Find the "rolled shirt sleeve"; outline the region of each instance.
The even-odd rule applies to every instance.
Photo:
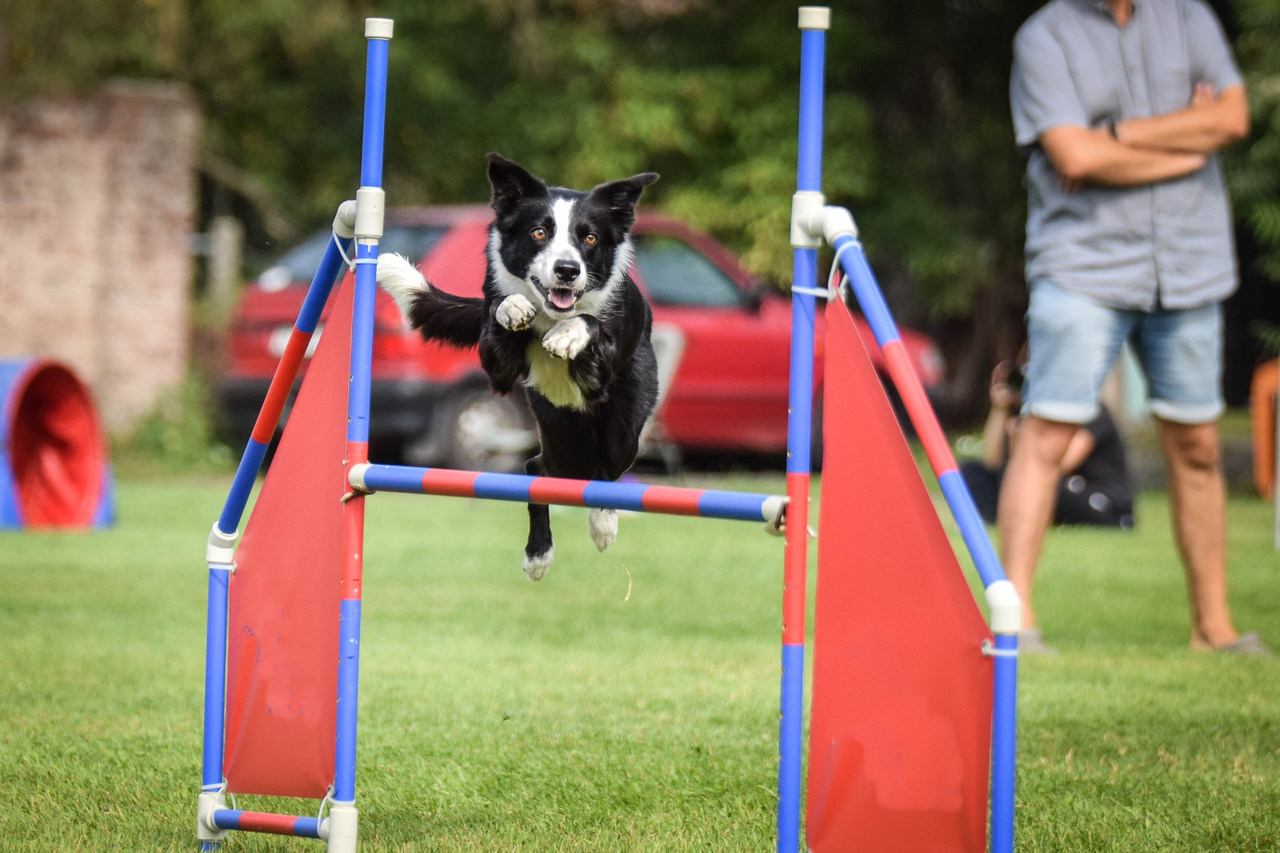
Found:
[[[1055,127],[1066,125],[1087,126],[1087,115],[1073,84],[1071,71],[1062,45],[1047,27],[1023,27],[1015,37],[1010,89],[1010,97],[1016,145],[1025,154],[1036,144],[1043,133]]]

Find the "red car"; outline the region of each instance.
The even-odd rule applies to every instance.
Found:
[[[646,435],[646,453],[686,452],[785,453],[790,341],[790,302],[774,289],[760,286],[729,251],[706,235],[668,217],[640,211],[632,233],[636,259],[631,273],[654,307],[654,345],[659,358],[662,400]],[[402,320],[392,299],[379,291],[375,322],[370,430],[373,452],[398,452],[408,464],[491,470],[518,470],[537,441],[522,400],[491,395],[476,352],[423,342]],[[221,402],[228,426],[242,437],[249,433],[329,235],[326,230],[293,249],[245,289],[232,322]],[[481,295],[490,209],[476,206],[388,210],[380,252],[397,252],[415,261],[433,285],[460,295]],[[925,388],[941,383],[944,369],[939,351],[928,337],[903,329],[901,339]],[[821,406],[822,316],[816,327],[815,403]],[[869,327],[858,317],[854,318],[879,372],[885,371]]]

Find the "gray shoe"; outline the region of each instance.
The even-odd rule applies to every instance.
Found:
[[[1274,654],[1257,632],[1249,632],[1239,636],[1234,642],[1215,648],[1218,652],[1226,654],[1267,657],[1274,657]]]
[[[1059,654],[1058,650],[1044,642],[1040,629],[1031,628],[1020,631],[1018,635],[1018,649],[1020,654],[1051,657]]]

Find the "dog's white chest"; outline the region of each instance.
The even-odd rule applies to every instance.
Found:
[[[550,402],[558,407],[585,410],[587,406],[581,389],[569,374],[569,362],[548,353],[541,340],[535,339],[528,345],[527,354],[529,368],[525,384],[535,389]]]

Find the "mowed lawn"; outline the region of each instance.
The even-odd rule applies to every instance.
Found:
[[[585,510],[556,510],[557,560],[546,580],[531,585],[519,569],[525,519],[523,506],[380,494],[370,499],[364,594],[358,790],[363,851],[545,851],[773,850],[776,775],[782,542],[745,523],[626,514],[616,547],[600,556],[587,538]],[[179,479],[119,483],[117,526],[106,532],[68,534],[0,533],[0,850],[194,850],[194,813],[200,778],[205,592],[204,540],[225,496],[226,481]],[[1280,849],[1280,662],[1188,652],[1185,595],[1161,494],[1144,494],[1137,532],[1056,531],[1049,541],[1038,602],[1048,640],[1062,649],[1055,659],[1024,659],[1021,664],[1017,833],[1020,851],[1268,851]],[[1272,505],[1239,497],[1231,502],[1232,589],[1237,621],[1280,646],[1280,558],[1273,547]],[[228,850],[322,850],[319,842],[236,832]],[[781,475],[712,479],[712,486],[775,493],[783,488]],[[315,814],[317,802],[240,798],[239,808]]]

